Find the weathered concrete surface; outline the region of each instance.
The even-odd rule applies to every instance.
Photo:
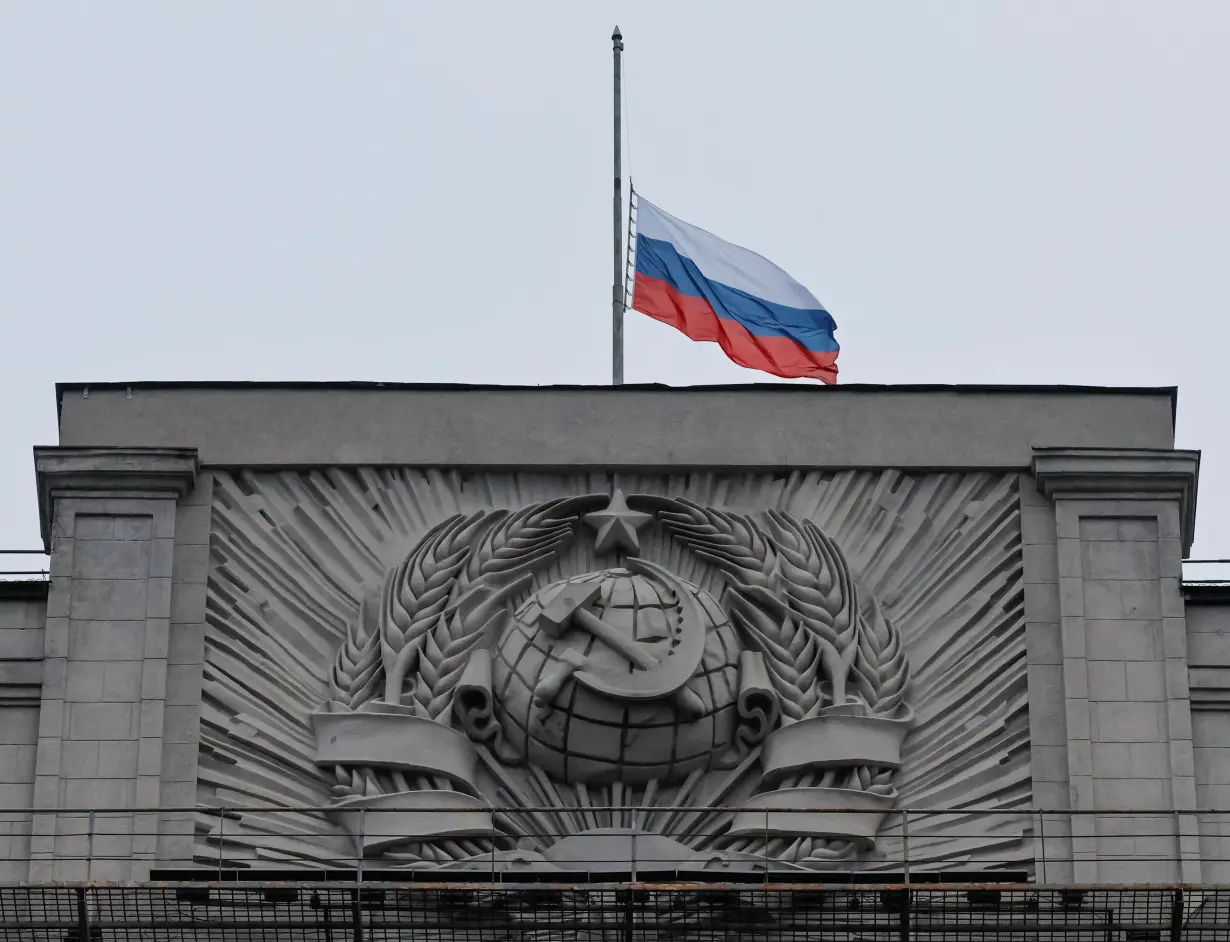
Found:
[[[83,493],[106,494],[116,497],[154,493],[178,498],[187,493],[195,482],[198,465],[196,451],[191,448],[131,447],[77,448],[63,447],[34,447],[41,529],[45,547],[51,551],[53,503],[58,496]]]
[[[1201,809],[1230,809],[1230,638],[1230,585],[1190,585],[1185,588],[1187,644],[1197,801]],[[1202,861],[1202,878],[1208,882],[1225,883],[1230,876],[1230,813],[1205,813],[1200,819],[1200,846]]]
[[[196,485],[116,498],[117,478],[99,479],[100,464],[62,462],[58,488],[42,488],[62,504],[53,599],[64,610],[48,620],[46,663],[58,660],[43,682],[41,736],[23,732],[19,750],[36,741],[59,806],[80,795],[98,805],[115,789],[131,809],[142,781],[165,807],[189,805],[211,772],[196,767],[202,724],[202,679],[210,537],[229,552],[226,516],[251,496],[253,528],[266,532],[265,498],[286,499],[286,468],[393,465],[392,473],[429,478],[424,466],[475,471],[464,479],[466,493],[491,494],[475,483],[504,474],[565,480],[559,469],[680,470],[759,475],[778,487],[782,468],[824,469],[993,470],[1017,486],[1007,493],[1014,514],[1019,506],[1023,609],[1018,615],[1027,650],[1030,753],[1020,781],[1032,783],[1034,807],[1085,812],[1076,822],[1047,814],[1036,843],[1045,880],[1224,880],[1222,824],[1195,809],[1224,802],[1230,767],[1230,677],[1224,613],[1182,602],[1180,563],[1195,513],[1198,455],[1173,451],[1173,390],[918,388],[525,389],[219,384],[61,388],[61,441],[72,448],[199,447],[201,464],[256,470],[237,485],[224,468],[202,473]],[[193,852],[194,821],[162,815],[163,842],[142,849],[142,860],[184,860]],[[896,485],[860,494],[856,507],[883,518],[902,498]],[[128,726],[113,721],[108,681],[128,691]],[[295,609],[314,613],[322,603],[309,578],[282,581],[307,595]],[[143,647],[121,651],[129,622],[144,623]],[[160,537],[128,531],[134,516],[165,526]],[[149,707],[154,729],[133,733],[131,711]],[[209,505],[209,479],[223,480],[228,499]],[[859,545],[864,525],[853,512],[846,545]],[[274,513],[278,530],[295,533],[291,515]],[[34,855],[58,863],[60,843]],[[274,557],[255,540],[256,563]],[[973,501],[971,513],[989,513],[986,501]],[[87,645],[108,642],[96,657]],[[369,503],[349,502],[365,516]]]
[[[176,781],[191,780],[195,755],[194,708],[174,702],[184,691],[168,689],[168,680],[183,686],[188,677],[170,674],[170,640],[177,613],[198,596],[203,619],[203,571],[193,583],[187,577],[188,547],[206,538],[188,539],[184,529],[208,534],[208,506],[198,523],[188,526],[194,507],[185,503],[183,520],[178,513],[180,499],[192,500],[197,479],[195,453],[190,449],[148,449],[36,448],[35,456],[44,531],[51,554],[51,583],[47,598],[32,805],[35,809],[30,844],[30,879],[140,879],[156,856],[165,820],[158,813],[134,810],[168,805],[163,794],[169,772]],[[87,838],[87,816],[71,809],[102,811],[109,831]]]
[[[672,389],[657,387],[518,388],[379,386],[351,384],[150,384],[130,386],[60,386],[60,445],[193,447],[204,466],[388,465],[513,468],[574,466],[659,468],[676,467],[737,468],[754,467],[1027,468],[1035,447],[1173,448],[1174,389],[1121,390],[1068,387],[807,387],[794,385]]]
[[[31,806],[34,787],[46,604],[46,585],[38,583],[0,582],[0,808],[27,808]],[[25,879],[28,869],[31,817],[29,813],[0,813],[0,882]]]
[[[1079,882],[1200,881],[1200,849],[1196,815],[1175,815],[1197,809],[1191,709],[1187,675],[1187,635],[1181,591],[1181,562],[1194,518],[1199,460],[1198,452],[1069,448],[1036,450],[1033,468],[1039,491],[1053,500],[1053,544],[1026,554],[1026,615],[1030,637],[1031,721],[1034,705],[1063,697],[1063,739],[1051,736],[1046,747],[1034,742],[1034,777],[1055,798],[1054,785],[1068,783],[1070,809],[1087,813],[1071,820],[1072,876]],[[1042,534],[1029,506],[1022,525]],[[1135,811],[1131,817],[1099,816],[1098,811]]]

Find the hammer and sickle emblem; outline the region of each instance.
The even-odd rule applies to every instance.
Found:
[[[588,608],[601,592],[600,583],[571,583],[561,587],[544,605],[538,620],[538,629],[557,639],[574,629],[585,630],[627,659],[637,669],[612,681],[592,671],[586,658],[575,650],[565,650],[555,671],[542,677],[535,689],[534,700],[541,707],[546,707],[569,678],[596,693],[618,700],[648,701],[673,697],[684,712],[694,716],[703,715],[705,708],[699,696],[684,685],[698,671],[704,652],[704,624],[695,599],[687,587],[665,569],[639,558],[630,558],[626,565],[631,571],[658,579],[671,589],[680,606],[680,621],[674,643],[659,660],[642,644],[602,621]]]

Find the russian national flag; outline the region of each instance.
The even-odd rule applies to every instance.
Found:
[[[637,207],[636,267],[631,308],[676,328],[693,340],[718,342],[731,359],[742,366],[789,378],[809,377],[836,384],[839,346],[835,338],[836,323],[820,302],[804,287],[764,257],[724,241],[669,214],[638,196]]]

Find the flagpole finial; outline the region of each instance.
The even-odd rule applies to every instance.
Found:
[[[617,43],[622,41],[622,35],[620,30],[618,26],[616,25],[613,32],[611,37],[612,41]]]

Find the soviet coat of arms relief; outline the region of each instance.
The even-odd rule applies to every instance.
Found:
[[[211,542],[200,713],[194,858],[200,865],[246,869],[336,866],[435,868],[627,869],[634,842],[639,871],[781,867],[900,870],[907,846],[912,869],[1030,869],[1034,857],[1030,734],[1019,482],[1016,473],[879,470],[701,473],[511,472],[359,467],[212,471]]]
[[[833,539],[812,521],[777,510],[738,512],[684,498],[615,493],[561,498],[520,507],[455,514],[436,523],[363,600],[332,665],[329,700],[311,716],[318,767],[333,778],[334,816],[356,842],[356,852],[387,867],[626,870],[634,856],[641,869],[849,868],[874,855],[878,830],[896,802],[903,743],[912,726],[910,664],[900,633]]]

